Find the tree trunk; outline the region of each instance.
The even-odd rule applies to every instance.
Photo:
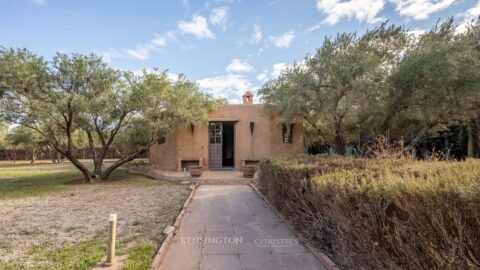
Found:
[[[450,147],[448,138],[445,134],[444,141],[445,155],[445,159],[448,160],[450,160]]]
[[[417,154],[417,149],[415,145],[411,145],[413,146],[410,146],[411,150],[411,155],[414,160],[418,159]]]
[[[345,153],[345,141],[340,135],[336,135],[335,138],[335,150],[337,154],[344,155]]]
[[[48,154],[49,157],[53,164],[56,164],[57,163],[57,159],[56,158],[57,152],[53,150],[51,149],[49,149]],[[51,152],[53,151],[53,153]]]
[[[474,142],[473,133],[473,129],[471,121],[469,121],[467,127],[468,138],[467,149],[467,157],[472,158],[474,157]]]
[[[88,139],[88,146],[92,155],[92,157],[94,165],[94,175],[100,177],[102,173],[102,167],[103,159],[101,155],[97,155],[97,154],[94,143],[93,136],[90,130],[89,131],[88,129],[84,131],[87,133]]]
[[[102,167],[103,159],[100,158],[98,159],[94,162],[94,174],[97,179],[99,177],[102,176]]]
[[[91,174],[88,168],[83,164],[76,158],[73,155],[69,148],[67,152],[60,151],[62,150],[58,148],[58,147],[54,145],[54,147],[58,154],[63,154],[76,168],[80,170],[83,175],[84,179],[84,183],[92,182]]]
[[[473,131],[474,131],[473,133],[475,144],[477,147],[477,149],[480,149],[480,118],[476,118],[473,122],[474,126]]]
[[[106,169],[102,174],[101,180],[107,180],[111,173],[116,169],[127,162],[128,162],[137,158],[146,153],[149,147],[145,147],[147,148],[144,148],[135,153],[128,155],[124,156],[123,158],[118,160]]]
[[[92,182],[93,180],[91,176],[91,174],[87,167],[80,162],[79,161],[79,160],[75,158],[70,156],[66,156],[72,164],[82,172],[84,179],[84,183]]]
[[[417,150],[416,148],[418,143],[427,132],[432,128],[438,124],[438,123],[439,122],[435,121],[422,128],[420,131],[412,140],[409,145],[409,146],[406,147],[407,150],[411,150],[412,156],[413,159],[417,159]]]
[[[33,148],[31,152],[32,156],[31,157],[31,164],[35,163],[36,159],[37,152],[35,148]]]

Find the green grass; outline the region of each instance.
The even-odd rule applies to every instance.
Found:
[[[41,270],[47,269],[68,270],[85,270],[90,269],[106,257],[106,246],[107,240],[106,233],[101,233],[95,237],[77,244],[77,245],[54,249],[50,249],[47,245],[34,246],[29,253],[35,255],[36,264],[31,268]],[[156,250],[156,246],[149,244],[143,244],[134,246],[126,250],[124,243],[117,243],[116,250],[116,255],[128,254],[127,259],[121,270],[148,270],[153,260],[153,256]],[[3,264],[0,261],[0,269],[21,269],[21,266],[15,263]]]
[[[0,161],[0,168],[4,167],[8,168],[21,167],[28,167],[33,165],[37,166],[46,165],[52,165],[52,162],[50,161],[40,160],[42,161],[37,161],[33,164],[29,163],[31,162],[22,161],[14,163],[12,162],[14,161]]]
[[[49,249],[47,245],[36,246],[32,248],[31,253],[35,255],[36,264],[31,269],[45,270],[49,269],[66,270],[83,270],[90,269],[99,262],[106,254],[106,238],[104,233],[91,239],[84,241],[72,246],[54,249]]]
[[[81,177],[79,173],[73,172],[68,172],[66,173],[59,173],[47,175],[42,175],[22,178],[14,182],[10,182],[0,181],[0,200],[10,199],[27,196],[32,196],[39,195],[44,193],[55,192],[62,190],[66,188],[63,184],[69,181],[77,179]]]
[[[37,269],[41,270],[52,269],[65,270],[69,269],[78,270],[85,270],[90,269],[106,257],[106,245],[107,241],[106,232],[103,232],[92,238],[74,245],[60,248],[52,249],[46,244],[33,247],[30,251],[35,257],[36,264],[34,264],[31,269]],[[119,242],[116,246],[116,256],[121,255],[128,254],[127,259],[121,270],[148,270],[153,260],[153,256],[156,250],[156,246],[149,244],[136,245],[126,250],[125,243]],[[0,269],[21,269],[21,266],[15,264],[3,264],[0,261]]]
[[[56,165],[43,163],[37,164],[20,163],[14,164],[0,163],[0,201],[30,196],[39,196],[65,190],[73,186],[65,184],[73,180],[82,179],[81,173],[69,163]],[[90,269],[102,260],[106,255],[106,231],[94,237],[73,245],[60,248],[52,248],[47,243],[31,248],[30,253],[34,258],[34,264],[26,269],[37,269],[41,270],[48,269]],[[133,239],[125,240],[128,242],[119,242],[116,249],[117,255],[128,254],[128,258],[122,269],[127,270],[138,270],[149,269],[157,246],[164,240],[162,235],[152,235],[151,239],[154,244],[138,244],[127,248]],[[133,185],[138,186],[163,184],[140,176],[127,174],[125,170],[116,170],[112,176],[125,178],[120,181],[116,181],[114,185]],[[0,269],[25,269],[25,265],[18,262],[4,262],[0,261]],[[31,230],[20,232],[25,237],[42,234],[41,230]],[[63,228],[66,233],[85,228],[81,226]],[[132,226],[141,226],[141,221],[132,221]],[[87,165],[91,168],[91,163]]]
[[[65,165],[41,164],[9,164],[9,166],[3,163],[0,167],[0,200],[16,198],[26,196],[40,195],[41,194],[51,192],[56,192],[66,188],[67,186],[63,184],[69,181],[82,178],[82,176],[80,172],[70,164]]]
[[[4,262],[0,260],[0,269],[5,270],[13,270],[24,269],[20,263],[16,262]]]
[[[141,270],[148,269],[152,263],[153,259],[153,255],[156,249],[154,245],[146,244],[142,245],[135,246],[130,249],[128,253],[128,258],[124,265],[122,266],[121,270]]]
[[[67,183],[73,180],[81,180],[83,177],[79,170],[69,163],[63,164],[47,164],[43,163],[37,164],[11,164],[0,163],[0,200],[12,199],[21,197],[41,195],[46,193],[57,192],[68,188]],[[144,178],[127,174],[125,170],[117,169],[110,177],[116,177],[120,176],[130,178],[124,184],[136,183],[134,184],[159,184]],[[90,162],[85,164],[91,169],[92,163]]]

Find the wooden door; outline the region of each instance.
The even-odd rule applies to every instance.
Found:
[[[212,169],[221,169],[222,167],[222,123],[218,122],[210,122],[209,125],[209,167]]]

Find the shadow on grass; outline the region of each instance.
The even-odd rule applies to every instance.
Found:
[[[32,170],[23,170],[16,167],[8,169],[0,167],[0,200],[47,194],[73,188],[72,184],[83,184],[82,174],[73,167],[45,169],[35,170],[35,166],[25,166]],[[102,231],[96,236],[76,244],[54,249],[49,243],[33,247],[29,252],[35,258],[31,269],[90,269],[106,255],[106,232]],[[163,235],[152,235],[150,244],[143,243],[135,244],[135,239],[126,239],[117,243],[117,255],[128,254],[128,258],[122,270],[132,270],[149,269],[156,249],[163,241]],[[163,182],[149,179],[141,176],[128,174],[127,170],[119,169],[114,172],[108,181],[100,182],[94,185],[133,185],[138,186],[163,185]],[[4,262],[0,261],[0,269],[25,269],[25,265],[18,262]],[[37,233],[36,230],[22,232],[25,237]],[[66,227],[67,232],[77,229],[77,227]],[[14,177],[11,182],[7,177]],[[1,173],[8,172],[10,175]]]
[[[76,168],[71,165],[64,165],[48,164],[50,166],[21,164],[22,167],[13,166],[5,167],[0,167],[0,200],[39,195],[45,193],[57,192],[65,189],[72,184],[84,184],[83,176]],[[125,170],[119,169],[114,171],[108,181],[102,183],[116,182],[120,180],[124,180],[131,177]],[[93,165],[87,163],[88,168]]]
[[[24,161],[13,163],[13,161],[0,161],[0,168],[16,168],[20,167],[39,166],[45,166],[52,165],[50,166],[63,165],[65,164],[55,164],[50,161],[45,161],[41,160],[43,161],[36,162],[32,164],[32,163]]]
[[[72,171],[60,171],[62,172],[51,173],[22,177],[8,181],[9,180],[0,180],[0,200],[16,198],[26,196],[32,196],[44,193],[60,191],[66,187],[63,183],[77,179],[81,176],[80,172]]]

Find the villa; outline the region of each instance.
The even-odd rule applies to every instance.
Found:
[[[247,91],[243,96],[243,104],[231,104],[221,105],[209,113],[208,124],[203,126],[183,125],[163,138],[159,139],[157,143],[150,148],[149,155],[150,163],[158,166],[163,169],[180,171],[191,165],[202,165],[205,169],[216,170],[240,170],[243,165],[256,164],[261,158],[304,153],[304,130],[301,122],[295,122],[287,126],[281,121],[280,113],[274,112],[265,105],[253,103],[253,94]]]

